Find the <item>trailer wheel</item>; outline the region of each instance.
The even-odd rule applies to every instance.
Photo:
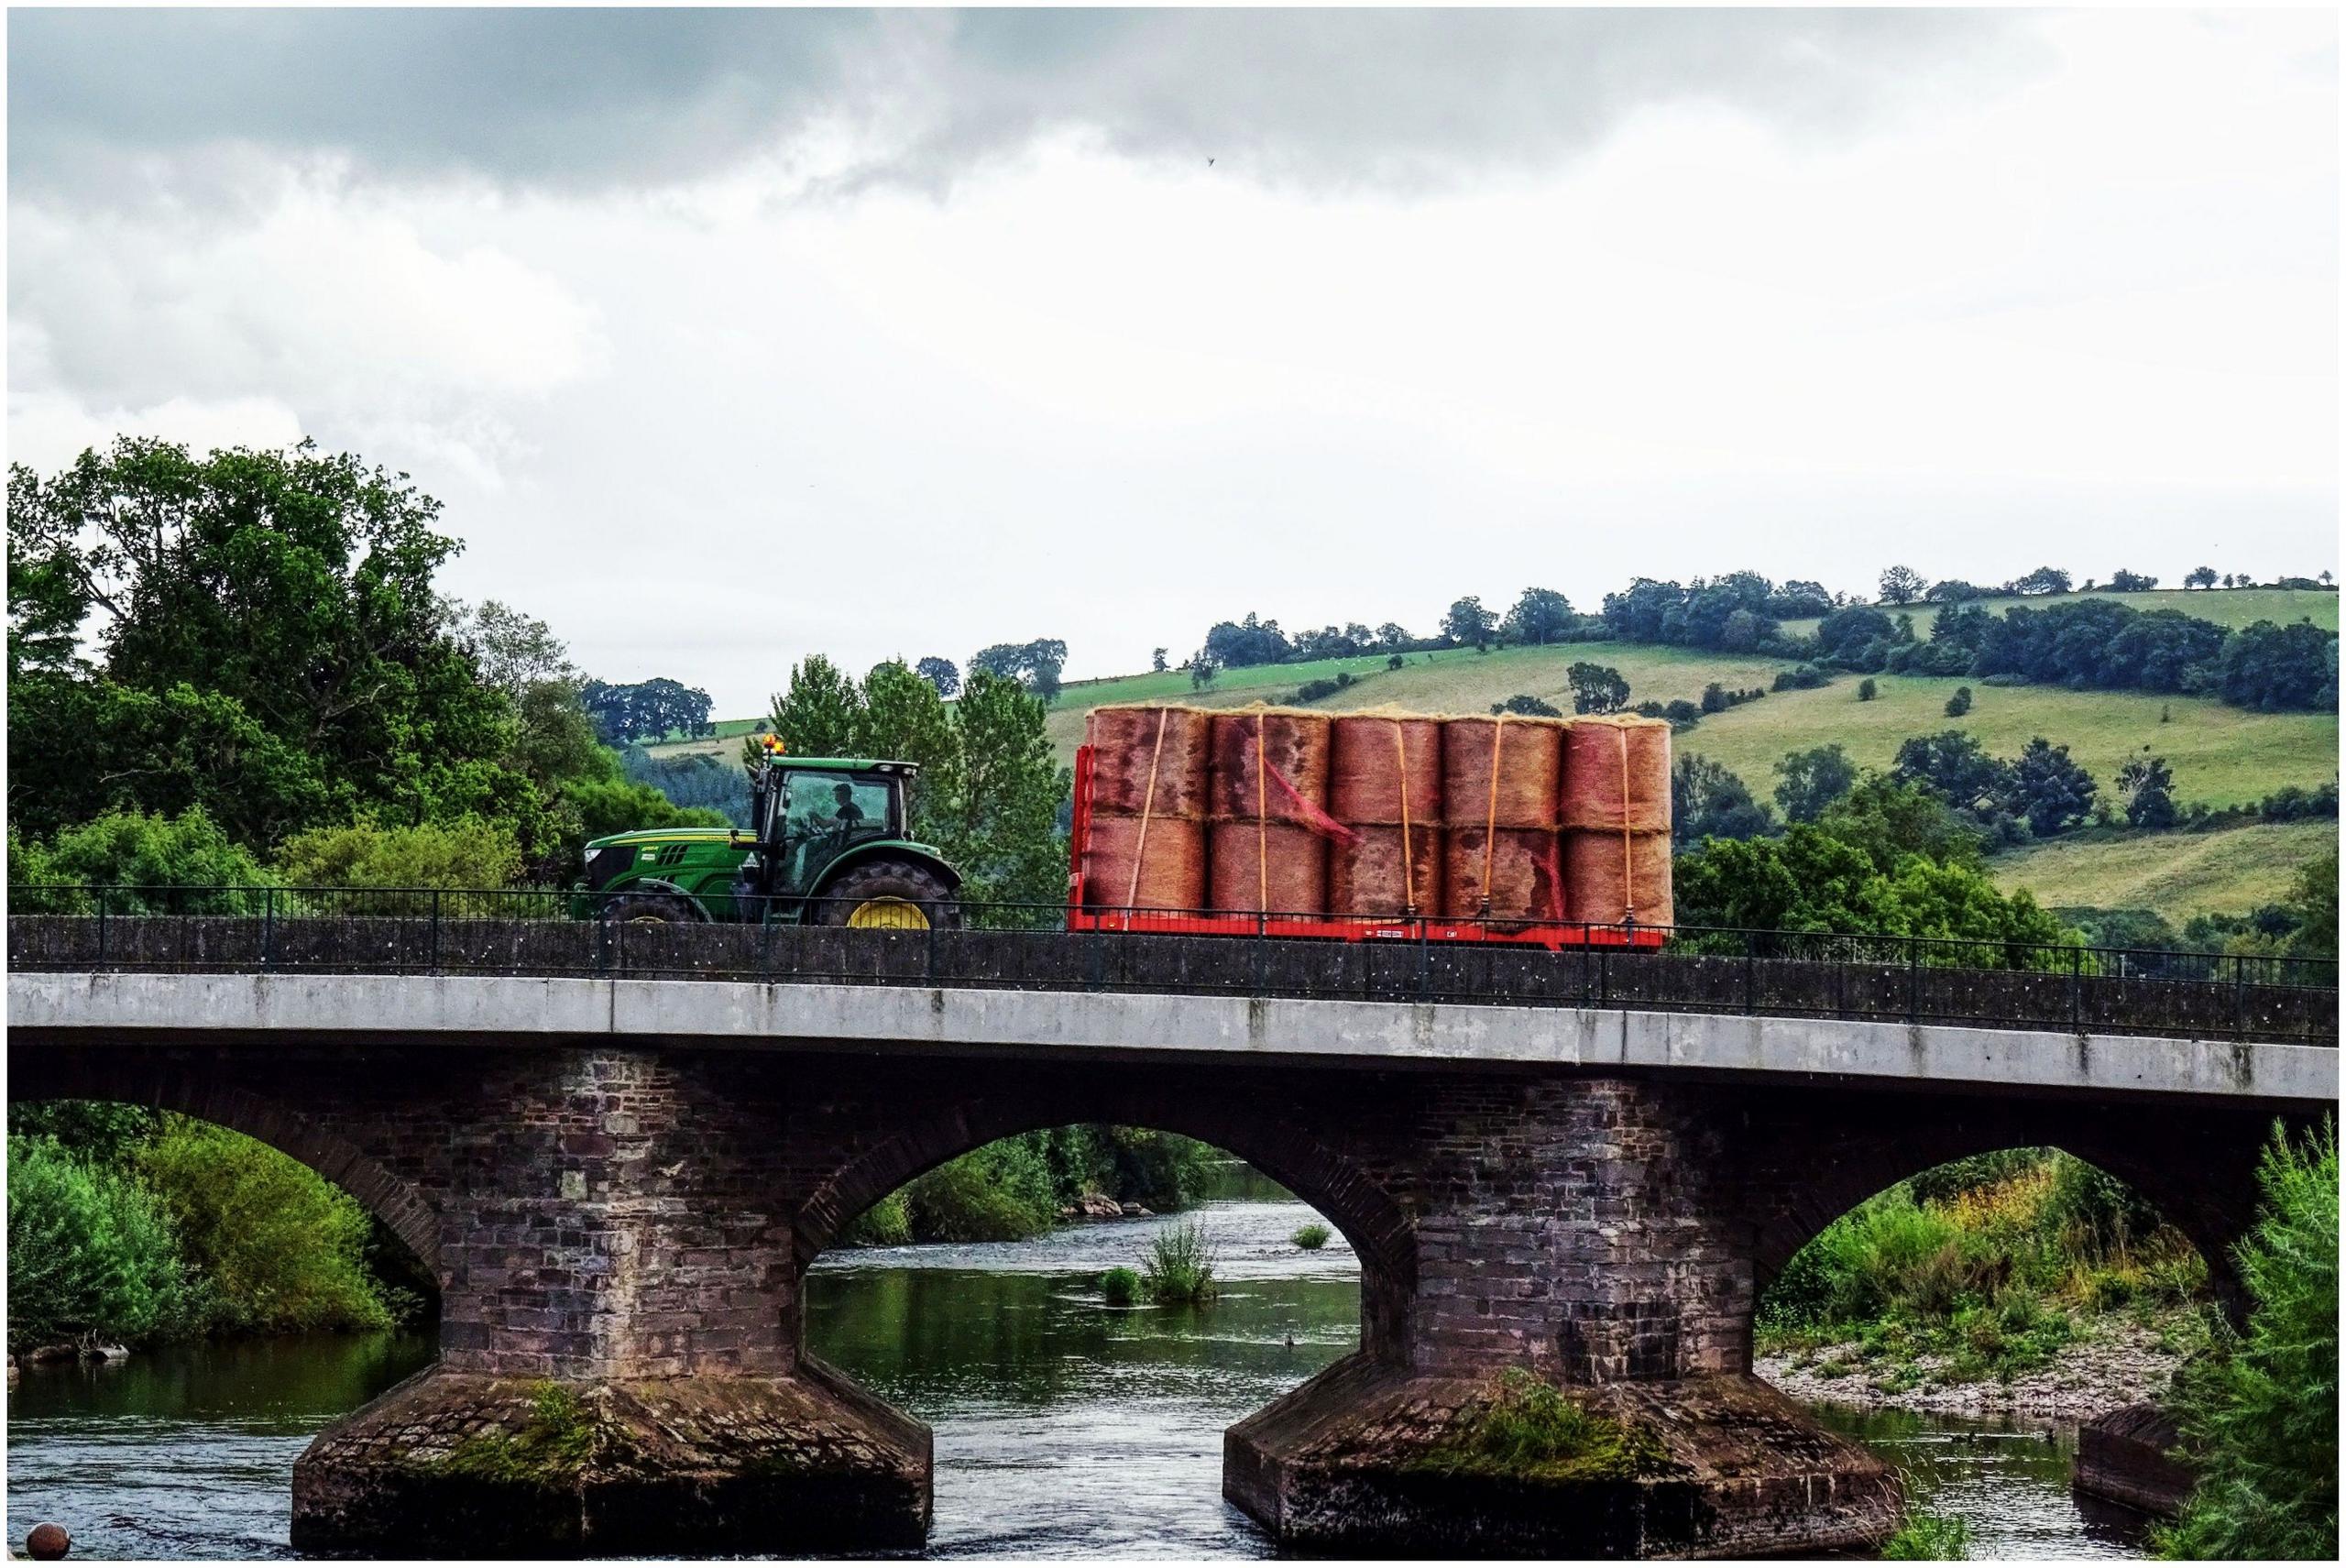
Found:
[[[603,903],[598,916],[605,924],[678,924],[699,923],[704,917],[691,902],[678,895],[644,893],[630,893],[615,896]]]
[[[864,929],[921,930],[929,928],[956,929],[961,925],[961,911],[948,884],[933,869],[916,861],[883,859],[863,862],[848,871],[820,894],[815,924]]]

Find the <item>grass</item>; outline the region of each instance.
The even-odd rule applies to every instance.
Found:
[[[1290,1238],[1294,1245],[1306,1251],[1317,1251],[1325,1246],[1332,1234],[1328,1225],[1313,1221],[1303,1225],[1295,1231]]]
[[[2053,907],[2143,908],[2165,912],[2237,914],[2282,899],[2303,864],[2339,844],[2340,829],[2336,821],[2312,820],[2283,823],[2256,823],[2200,833],[2176,832],[2144,835],[2078,834],[1995,857],[1989,868],[1998,886],[2008,892],[2029,887],[2041,903]]]
[[[1160,1232],[1152,1241],[1142,1272],[1142,1287],[1151,1299],[1161,1304],[1205,1304],[1216,1296],[1215,1255],[1203,1224],[1192,1221]]]
[[[1918,1512],[1910,1514],[1901,1530],[1884,1543],[1880,1556],[1884,1560],[1951,1561],[1963,1560],[1968,1556],[1969,1541],[1968,1524],[1959,1517]]]
[[[1504,1370],[1491,1384],[1487,1398],[1461,1410],[1442,1437],[1414,1463],[1412,1467],[1534,1479],[1567,1481],[1628,1479],[1665,1471],[1671,1463],[1658,1437],[1647,1428],[1588,1409],[1522,1367]]]
[[[597,1429],[573,1389],[549,1381],[537,1386],[532,1392],[531,1415],[522,1426],[514,1431],[493,1431],[474,1433],[456,1444],[438,1466],[442,1472],[490,1482],[562,1486],[575,1478],[593,1454]]]
[[[1100,1285],[1103,1300],[1112,1306],[1129,1306],[1136,1300],[1142,1287],[1142,1277],[1130,1267],[1117,1266],[1106,1270],[1101,1277]]]

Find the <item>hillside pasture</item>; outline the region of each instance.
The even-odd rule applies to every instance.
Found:
[[[1999,887],[2009,893],[2026,887],[2042,905],[2057,907],[2143,908],[2160,914],[2178,927],[2191,916],[2203,913],[2239,915],[2284,898],[2302,865],[2339,844],[2339,824],[2335,820],[2250,824],[2211,831],[2126,835],[2084,834],[2028,847],[1993,859],[1990,870]]]

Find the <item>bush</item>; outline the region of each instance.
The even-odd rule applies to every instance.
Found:
[[[1970,1537],[1967,1521],[1956,1516],[1917,1512],[1910,1514],[1901,1530],[1883,1545],[1880,1556],[1884,1560],[1951,1561],[1966,1559]]]
[[[911,1235],[924,1241],[969,1242],[1021,1240],[1048,1230],[1057,1218],[1058,1201],[1048,1168],[1030,1144],[1019,1139],[1003,1139],[957,1157],[915,1179],[904,1190]]]
[[[513,883],[521,871],[521,854],[510,824],[466,817],[453,823],[385,827],[370,822],[312,830],[291,837],[278,853],[278,868],[284,881],[292,887],[394,889],[496,889]]]
[[[1112,1306],[1129,1306],[1137,1299],[1142,1285],[1141,1276],[1130,1267],[1117,1266],[1106,1270],[1101,1277],[1100,1285],[1103,1300]]]
[[[1820,688],[1830,684],[1833,677],[1829,672],[1813,663],[1802,663],[1791,669],[1779,672],[1774,679],[1771,690],[1780,691]]]
[[[22,839],[12,828],[7,835],[11,889],[31,884],[203,890],[264,887],[274,880],[248,850],[233,841],[201,808],[192,808],[175,817],[132,811],[112,813],[60,831],[50,845]],[[241,912],[245,900],[235,894],[137,895],[115,893],[107,905],[113,913],[139,913],[150,909],[192,914]],[[82,913],[95,908],[87,895],[53,894],[38,900],[12,892],[11,905],[21,912]]]
[[[1878,694],[1878,685],[1874,677],[1869,676],[1860,681],[1857,692],[1858,699],[1861,702],[1869,702],[1875,699]]]
[[[82,1163],[49,1138],[12,1135],[7,1138],[7,1343],[11,1353],[85,1336],[133,1342],[175,1328],[185,1297],[183,1276],[168,1219],[158,1203],[126,1174]]]
[[[389,1327],[396,1316],[364,1265],[371,1223],[355,1201],[291,1157],[230,1130],[172,1115],[160,1137],[139,1154],[138,1171],[174,1224],[190,1273],[195,1320],[208,1330],[263,1332]]]
[[[1406,660],[1402,654],[1397,652],[1388,656],[1387,663],[1387,670],[1398,670],[1403,668],[1406,663]]]
[[[1953,718],[1964,717],[1970,710],[1973,700],[1972,688],[1967,685],[1958,687],[1946,702],[1944,711],[1946,717]]]
[[[1193,1222],[1162,1230],[1153,1240],[1143,1270],[1143,1283],[1151,1299],[1163,1304],[1210,1302],[1216,1295],[1215,1255],[1203,1224]]]
[[[2264,1204],[2257,1227],[2236,1252],[2242,1277],[2253,1303],[2245,1336],[2220,1338],[2215,1354],[2190,1365],[2177,1382],[2175,1404],[2187,1440],[2198,1452],[2201,1477],[2181,1517],[2155,1541],[2163,1556],[2187,1558],[2334,1560],[2338,1554],[2338,1360],[2340,1181],[2334,1122],[2297,1142],[2277,1126],[2258,1173]]]
[[[1291,1240],[1294,1245],[1306,1251],[1316,1251],[1323,1248],[1333,1234],[1326,1224],[1315,1221],[1302,1225],[1292,1234]]]
[[[858,1217],[845,1231],[843,1239],[851,1245],[872,1246],[892,1246],[906,1245],[913,1240],[907,1195],[905,1190],[900,1189],[884,1197]]]
[[[1337,680],[1321,678],[1304,683],[1297,691],[1295,700],[1301,704],[1308,704],[1334,695],[1343,687]]]

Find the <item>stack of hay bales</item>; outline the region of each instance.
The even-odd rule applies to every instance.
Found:
[[[1091,828],[1081,868],[1086,906],[1228,914],[1328,914],[1358,919],[1419,916],[1513,924],[1670,925],[1670,726],[1642,718],[1455,717],[1370,713],[1338,715],[1265,707],[1211,711],[1170,705],[1094,708],[1086,728],[1092,756]]]
[[[1086,906],[1099,908],[1138,908],[1195,912],[1207,908],[1207,809],[1210,774],[1208,715],[1197,709],[1175,707],[1114,707],[1096,708],[1088,716],[1086,739],[1093,753],[1091,825],[1081,872]]]
[[[1557,719],[1502,716],[1447,718],[1442,722],[1445,872],[1442,913],[1447,916],[1516,922],[1529,920],[1562,921],[1568,917],[1557,833],[1564,724]]]
[[[1217,913],[1321,913],[1327,910],[1326,809],[1332,757],[1332,720],[1323,714],[1259,707],[1211,714],[1208,901]]]
[[[1671,857],[1671,728],[1661,719],[1606,716],[1575,720],[1566,732],[1561,817],[1566,901],[1573,921],[1608,926],[1633,917],[1638,925],[1673,924]]]
[[[1442,720],[1429,717],[1358,714],[1333,718],[1329,815],[1358,836],[1352,841],[1336,840],[1329,846],[1329,911],[1341,916],[1386,917],[1436,914],[1442,895],[1441,814],[1442,809]]]

